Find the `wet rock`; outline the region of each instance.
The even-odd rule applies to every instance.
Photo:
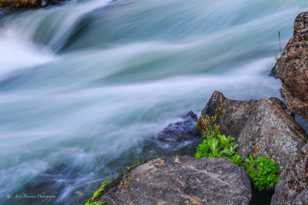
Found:
[[[170,124],[159,133],[156,139],[160,147],[167,149],[173,150],[188,149],[194,148],[198,143],[199,145],[200,139],[199,134],[196,128],[196,124],[198,117],[196,114],[191,111],[186,114],[187,115],[182,116],[182,118],[180,121],[173,123]]]
[[[272,199],[272,205],[290,205],[300,193],[307,187],[308,183],[307,176],[308,176],[307,155],[303,153],[304,148],[307,142],[305,138],[303,130],[286,111],[281,100],[274,98],[269,98],[258,100],[245,101],[229,100],[222,93],[215,91],[210,100],[202,112],[201,118],[214,118],[216,123],[220,125],[223,132],[236,137],[239,145],[239,150],[242,156],[246,156],[250,153],[257,155],[265,155],[275,160],[279,163],[281,171],[280,180],[275,189],[275,193]]]
[[[308,134],[308,120],[306,120],[302,117],[301,116],[296,114],[295,116],[294,114],[295,118],[295,119],[300,126],[304,129],[306,134]]]
[[[293,38],[289,41],[281,56],[278,60],[273,71],[274,75],[279,78],[282,82],[282,87],[281,92],[283,97],[286,101],[288,108],[293,112],[302,115],[306,119],[308,119],[308,40],[308,12],[299,14],[295,21],[294,32]]]
[[[0,8],[9,8],[13,9],[30,8],[34,8],[43,7],[49,5],[59,4],[64,2],[64,0],[0,0]]]
[[[250,182],[245,172],[240,168],[234,165],[227,160],[214,158],[209,159],[205,158],[199,160],[186,156],[175,157],[164,159],[155,159],[139,166],[134,169],[121,179],[117,185],[107,190],[100,200],[106,204],[119,205],[127,204],[132,205],[227,205],[248,205],[251,197]]]

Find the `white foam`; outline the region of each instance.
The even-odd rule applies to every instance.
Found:
[[[0,35],[0,66],[1,64],[0,71],[0,79],[5,75],[23,68],[32,67],[49,62],[55,58],[53,54],[45,49],[36,47],[34,44],[19,37],[15,31],[7,30],[5,32],[0,30],[1,34]]]

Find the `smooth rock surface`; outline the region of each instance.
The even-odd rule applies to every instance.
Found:
[[[222,93],[215,91],[202,113],[202,118],[215,117],[216,123],[220,125],[223,132],[236,137],[239,145],[239,151],[244,157],[251,153],[255,155],[265,155],[275,160],[279,163],[281,171],[280,180],[275,189],[275,193],[272,200],[272,205],[290,205],[300,193],[307,187],[308,183],[307,176],[308,176],[307,155],[303,151],[307,142],[303,130],[286,111],[284,105],[279,99],[273,98],[269,98],[258,100],[245,101],[229,100]]]
[[[295,21],[294,32],[293,38],[289,41],[280,58],[279,58],[273,71],[275,76],[279,78],[282,82],[282,87],[281,92],[283,97],[286,101],[288,108],[293,112],[302,115],[307,121],[308,117],[308,11],[303,13],[299,14]]]
[[[186,156],[174,157],[166,159],[156,159],[148,162],[137,167],[130,172],[115,186],[107,191],[100,199],[107,204],[120,205],[210,205],[248,205],[251,198],[251,191],[249,179],[246,174],[242,169],[223,159],[217,159],[213,158],[209,159],[205,158],[199,160]]]

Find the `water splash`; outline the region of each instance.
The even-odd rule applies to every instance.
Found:
[[[20,69],[41,65],[51,61],[56,57],[46,49],[37,47],[36,45],[28,41],[26,41],[18,37],[18,33],[10,30],[0,30],[1,34],[0,35],[0,57],[1,55],[0,62],[1,66],[0,75],[0,79],[5,77],[9,74]]]

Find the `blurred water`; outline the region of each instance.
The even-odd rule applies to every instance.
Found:
[[[281,32],[281,47],[285,44],[290,37],[295,16],[308,7],[308,2],[303,0],[260,0],[256,1],[246,0],[189,0],[95,0],[87,1],[70,1],[63,6],[17,13],[6,16],[0,20],[0,146],[0,203],[17,204],[35,204],[24,198],[17,199],[12,196],[42,175],[48,186],[42,186],[38,191],[46,190],[55,193],[56,198],[46,204],[83,204],[72,199],[79,197],[77,190],[99,180],[114,171],[109,164],[127,150],[142,143],[157,132],[169,122],[176,120],[178,116],[190,110],[200,112],[213,90],[221,90],[229,97],[240,99],[248,99],[269,96],[279,96],[279,82],[268,76],[278,54],[280,45],[277,32]],[[50,170],[61,170],[61,174]],[[38,204],[45,204],[41,200]]]

